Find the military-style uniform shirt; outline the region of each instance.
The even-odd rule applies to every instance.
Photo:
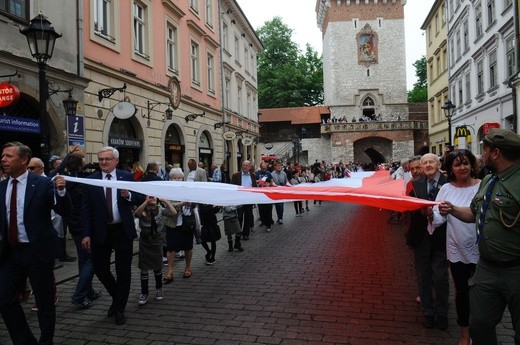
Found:
[[[480,257],[486,260],[498,263],[503,263],[518,259],[520,259],[520,163],[517,163],[501,173],[497,174],[498,179],[493,187],[488,208],[485,214],[484,224],[479,245]],[[476,216],[477,227],[480,214],[481,208],[491,175],[487,175],[481,183],[479,190],[471,204],[471,210]]]

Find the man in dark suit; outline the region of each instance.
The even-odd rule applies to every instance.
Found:
[[[448,262],[446,256],[446,223],[439,227],[431,235],[428,231],[428,218],[433,215],[431,207],[427,207],[412,213],[410,226],[407,236],[407,244],[414,249],[415,268],[418,282],[421,307],[424,315],[424,327],[433,328],[436,323],[438,329],[445,330],[449,327],[447,316],[448,311],[449,285]],[[438,157],[434,154],[424,154],[420,161],[422,176],[411,181],[413,188],[409,195],[428,200],[435,200],[440,187],[447,182],[446,177],[440,173],[441,163]],[[432,294],[432,281],[435,291],[435,300]]]
[[[133,242],[137,235],[135,227],[133,212],[133,204],[141,204],[142,196],[136,193],[131,194],[128,190],[124,190],[91,186],[86,187],[86,196],[82,202],[83,232],[82,246],[87,250],[92,250],[92,259],[95,274],[105,287],[112,298],[112,303],[108,311],[108,316],[115,316],[115,321],[119,326],[127,321],[124,312],[128,300],[131,281],[131,271],[133,248]],[[115,180],[122,181],[134,181],[131,173],[116,168],[119,161],[119,153],[115,148],[107,146],[100,149],[97,153],[100,170],[101,170],[87,177],[93,179]],[[113,275],[110,268],[111,254],[113,250],[115,254],[115,267],[117,279]]]
[[[231,183],[237,185],[247,187],[257,187],[256,177],[255,173],[251,171],[251,165],[250,161],[246,160],[242,162],[242,170],[234,174],[231,179]],[[251,229],[254,225],[253,205],[242,205],[237,211],[240,224],[242,228],[242,234],[244,240],[249,240]],[[241,245],[239,240],[235,242],[235,248],[240,250]]]
[[[1,162],[4,170],[10,177],[0,183],[0,311],[14,345],[53,344],[56,316],[53,289],[53,275],[54,261],[59,248],[57,234],[51,222],[51,209],[65,216],[71,209],[71,201],[65,190],[65,179],[58,175],[53,182],[48,178],[30,173],[27,169],[32,154],[30,148],[19,142],[10,142],[3,145]],[[38,308],[37,314],[41,333],[39,343],[35,338],[28,325],[25,315],[18,299],[18,295],[25,283],[27,276],[30,281]]]

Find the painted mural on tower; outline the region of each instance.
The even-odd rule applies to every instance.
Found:
[[[378,38],[377,33],[372,30],[369,24],[366,24],[364,28],[359,32],[357,36],[358,50],[358,62],[361,64],[373,64],[377,63],[378,57]]]

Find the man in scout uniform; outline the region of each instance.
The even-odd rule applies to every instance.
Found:
[[[484,178],[469,208],[458,207],[448,202],[442,202],[439,208],[442,214],[450,214],[466,222],[476,222],[480,256],[474,276],[469,280],[470,290],[470,333],[473,345],[487,345],[498,344],[495,327],[501,320],[506,306],[509,308],[515,333],[515,343],[520,345],[520,137],[512,131],[501,129],[492,129],[483,140],[483,158],[486,165],[493,172]]]

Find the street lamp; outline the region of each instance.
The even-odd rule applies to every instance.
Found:
[[[67,116],[75,116],[77,111],[77,109],[78,101],[73,98],[72,97],[70,90],[68,99],[62,101],[62,102],[64,106],[65,112]]]
[[[40,13],[39,15],[33,18],[28,26],[20,30],[21,33],[26,36],[31,54],[36,60],[39,66],[39,92],[40,114],[40,119],[44,117],[46,113],[46,102],[48,94],[48,87],[46,78],[45,67],[47,62],[52,56],[56,39],[62,36],[56,32],[47,18]]]
[[[446,100],[446,101],[443,106],[441,106],[447,119],[448,119],[448,130],[449,134],[448,145],[451,149],[452,133],[451,124],[451,120],[453,116],[453,111],[456,107],[450,100]]]

